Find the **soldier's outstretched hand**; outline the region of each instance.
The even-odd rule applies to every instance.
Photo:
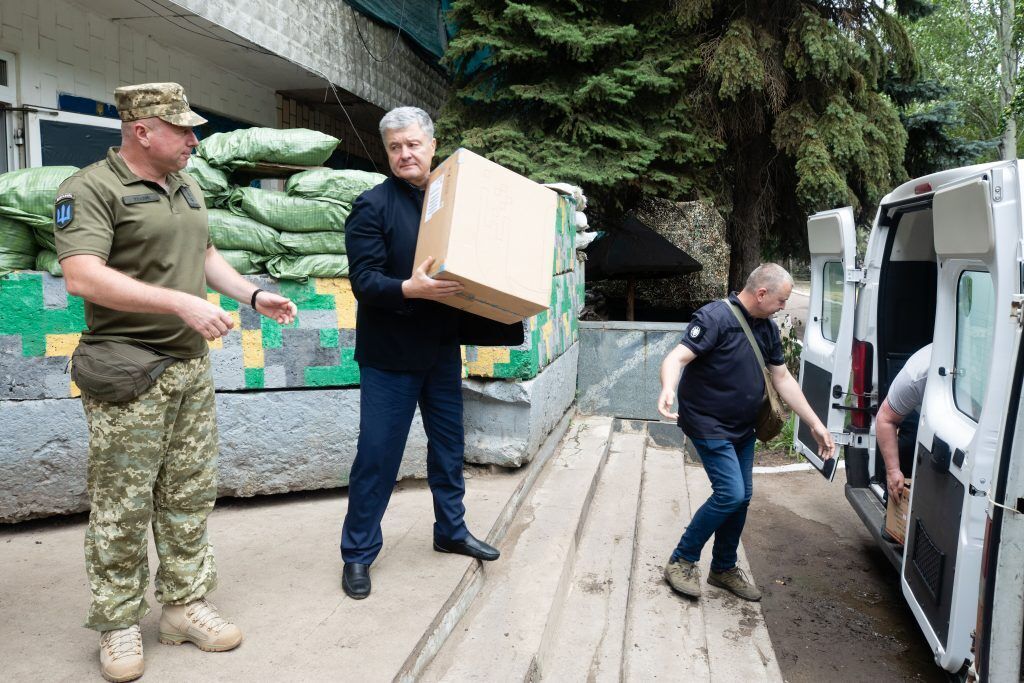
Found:
[[[234,323],[230,315],[221,308],[200,297],[188,296],[186,302],[177,313],[187,325],[202,335],[208,342],[224,336],[233,328]]]
[[[272,292],[264,291],[260,291],[256,297],[256,310],[263,315],[270,318],[283,325],[293,323],[297,312],[297,306],[288,298]]]

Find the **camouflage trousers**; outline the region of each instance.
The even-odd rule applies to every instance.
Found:
[[[86,565],[92,596],[85,627],[101,631],[127,627],[138,622],[150,610],[144,596],[149,582],[148,531],[151,522],[159,563],[155,584],[157,601],[166,604],[183,604],[198,599],[216,587],[216,566],[207,533],[207,518],[214,506],[216,494],[217,433],[214,389],[208,356],[174,363],[165,370],[150,389],[131,402],[115,404],[82,397],[89,430],[88,490],[91,509],[85,540]]]

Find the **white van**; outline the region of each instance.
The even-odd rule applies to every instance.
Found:
[[[845,450],[847,499],[899,571],[904,596],[934,652],[937,664],[949,672],[994,681],[1021,681],[1024,622],[1024,416],[1019,416],[1024,358],[1021,341],[1024,296],[1024,161],[990,163],[933,174],[901,185],[881,200],[862,262],[857,260],[854,214],[850,207],[815,214],[807,221],[811,261],[811,296],[803,346],[800,381],[812,407]],[[875,444],[875,414],[896,374],[914,351],[932,342],[931,366],[915,438],[901,454],[901,468],[912,483],[906,545],[897,544],[883,533],[886,497],[885,468]],[[834,471],[819,460],[809,429],[798,423],[794,439],[797,450],[829,477]]]

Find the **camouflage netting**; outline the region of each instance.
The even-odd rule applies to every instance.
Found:
[[[644,198],[636,212],[637,217],[666,239],[703,265],[702,271],[684,277],[638,281],[636,297],[638,309],[642,304],[664,310],[676,310],[688,313],[712,300],[724,297],[727,293],[730,256],[725,223],[713,204],[707,201],[675,202],[659,198]],[[587,283],[588,288],[615,299],[624,299],[626,295],[626,282],[622,280]]]

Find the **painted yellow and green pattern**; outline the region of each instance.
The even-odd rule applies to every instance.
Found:
[[[342,387],[359,385],[359,371],[354,359],[356,303],[348,279],[310,279],[304,283],[274,280],[267,276],[247,276],[256,286],[288,296],[298,305],[297,321],[285,327],[218,293],[210,292],[207,299],[223,308],[234,319],[235,327],[227,336],[209,344],[216,388],[223,391],[316,387]],[[0,279],[0,398],[20,400],[77,396],[78,392],[65,369],[85,326],[83,300],[67,294],[63,280],[40,272],[18,271]],[[583,266],[576,263],[574,206],[564,198],[559,203],[551,308],[525,321],[525,343],[517,347],[464,347],[465,374],[470,376],[522,380],[532,378],[575,343],[578,337],[578,315],[583,299]]]

